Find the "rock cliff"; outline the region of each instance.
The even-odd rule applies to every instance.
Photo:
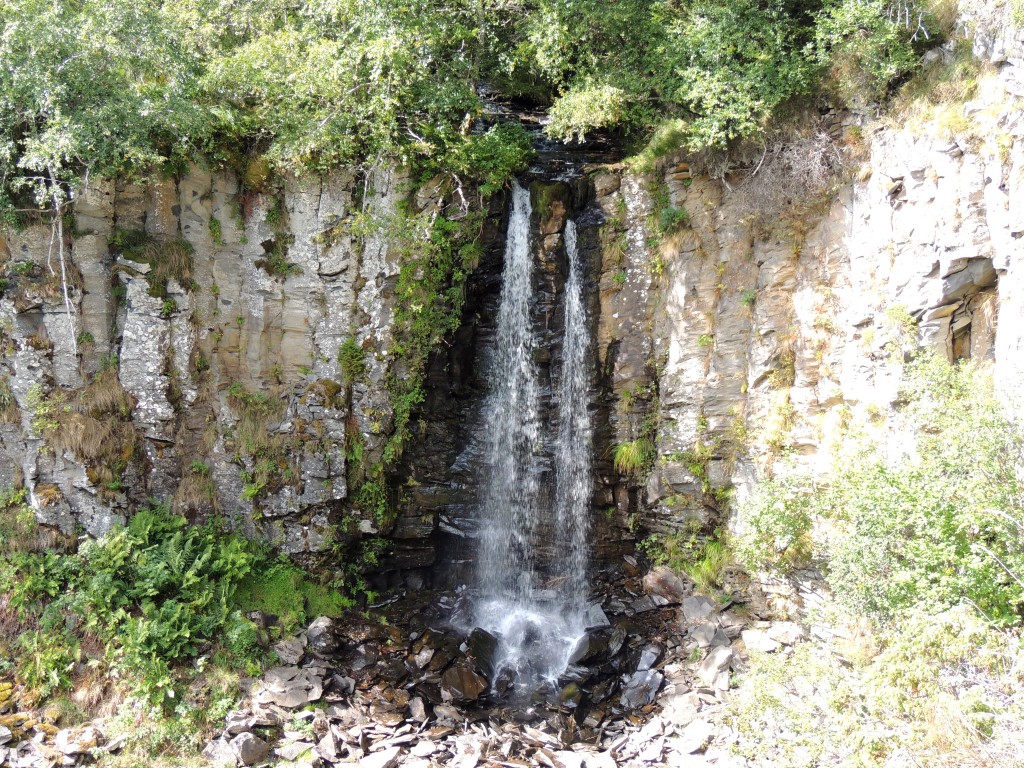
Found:
[[[391,536],[393,556],[384,567],[407,569],[434,564],[439,538],[450,562],[466,556],[457,543],[472,532],[482,385],[500,282],[503,202],[495,199],[483,228],[484,255],[467,285],[462,326],[431,356],[410,450],[382,482],[391,514],[382,519],[379,500],[355,493],[346,483],[357,469],[382,461],[397,407],[389,383],[405,375],[395,349],[396,292],[405,250],[384,226],[404,206],[435,208],[449,192],[436,182],[416,189],[401,170],[284,179],[273,191],[245,189],[234,174],[193,167],[181,177],[144,185],[96,180],[77,202],[58,243],[52,224],[40,221],[0,236],[5,285],[0,305],[4,357],[0,365],[0,485],[26,484],[37,516],[59,536],[100,535],[150,496],[173,501],[177,509],[199,517],[216,513],[294,556],[321,554],[364,536]],[[569,183],[534,183],[541,294],[537,325],[552,353],[539,363],[548,382],[559,365],[557,304],[566,273],[560,234],[567,216],[579,223],[597,351],[595,509],[609,541],[640,530],[667,533],[706,531],[725,522],[732,488],[743,494],[782,454],[819,464],[850,418],[882,419],[896,400],[903,350],[921,343],[952,359],[993,360],[997,380],[1011,399],[1024,371],[1024,156],[1020,41],[983,13],[974,24],[975,54],[987,65],[981,86],[953,131],[920,130],[852,113],[820,114],[811,139],[766,151],[755,172],[714,180],[683,156],[646,175],[618,165],[593,166]],[[785,174],[797,152],[843,156],[827,173],[841,182],[805,190],[805,177]],[[614,466],[616,445],[652,446],[646,473]],[[953,52],[938,51],[927,66],[942,67]]]

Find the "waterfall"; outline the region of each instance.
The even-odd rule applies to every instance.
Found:
[[[586,624],[588,542],[591,487],[590,349],[575,226],[567,221],[564,238],[570,273],[565,287],[565,330],[561,378],[557,392],[558,433],[555,442],[555,469],[554,510],[542,503],[540,451],[544,424],[535,356],[537,343],[531,316],[534,293],[530,192],[514,182],[497,323],[496,347],[488,375],[489,394],[485,406],[485,455],[488,474],[481,504],[474,623],[499,637],[495,666],[498,675],[506,675],[525,691],[542,682],[554,682],[565,669]],[[553,528],[554,562],[540,562],[536,538]]]
[[[529,191],[515,182],[505,253],[503,280],[497,323],[497,339],[495,357],[489,375],[490,394],[485,403],[486,451],[489,472],[481,520],[481,550],[479,554],[477,580],[485,599],[502,600],[516,606],[531,605],[534,582],[534,556],[531,539],[539,520],[538,472],[533,459],[540,435],[539,385],[534,356],[535,341],[530,314],[533,291],[533,270],[530,228],[531,207]]]
[[[560,566],[564,582],[563,592],[571,615],[582,620],[589,593],[587,575],[589,557],[590,505],[593,484],[591,474],[592,429],[589,410],[590,382],[590,345],[575,224],[570,219],[565,226],[564,238],[569,270],[564,299],[564,324],[563,359],[558,398],[558,431],[555,456],[556,486],[556,519],[560,550],[565,554]]]

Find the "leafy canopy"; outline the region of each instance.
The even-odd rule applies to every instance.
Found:
[[[918,45],[888,2],[874,0],[427,0],[95,0],[7,0],[0,13],[0,208],[60,207],[89,174],[133,173],[163,166],[172,170],[194,154],[233,164],[261,154],[280,169],[322,171],[340,164],[371,166],[387,158],[466,172],[466,160],[478,160],[482,148],[509,157],[519,150],[514,136],[510,142],[479,142],[473,127],[483,108],[478,91],[483,84],[506,96],[526,97],[550,107],[549,134],[561,138],[582,138],[595,129],[616,130],[641,140],[667,119],[679,144],[694,149],[721,147],[759,132],[778,107],[828,81],[847,94],[859,89],[873,99],[915,65]],[[494,168],[485,164],[473,179],[495,184]]]

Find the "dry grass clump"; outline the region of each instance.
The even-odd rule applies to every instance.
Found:
[[[765,220],[775,219],[784,213],[798,213],[817,204],[822,197],[826,196],[843,176],[846,165],[842,150],[825,130],[815,130],[802,134],[779,136],[765,144],[761,158],[737,187],[738,193],[742,195],[749,209],[757,212]]]
[[[892,127],[906,129],[916,134],[937,136],[944,138],[980,139],[980,128],[972,117],[966,114],[965,104],[977,96],[981,82],[988,72],[986,65],[972,56],[969,45],[963,44],[952,54],[924,68],[905,85],[893,100],[887,114],[887,121]]]

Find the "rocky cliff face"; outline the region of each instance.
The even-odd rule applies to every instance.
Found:
[[[618,405],[610,420],[616,443],[638,438],[644,414],[657,414],[657,457],[648,476],[618,484],[618,510],[654,533],[698,532],[726,521],[724,488],[743,494],[784,455],[808,467],[826,468],[831,444],[852,419],[881,424],[896,402],[904,352],[915,346],[931,347],[946,358],[991,362],[1005,399],[1019,409],[1024,319],[1021,294],[1024,218],[1024,132],[1019,39],[983,13],[981,21],[968,20],[983,68],[978,94],[964,106],[951,130],[928,122],[915,130],[857,115],[828,113],[817,127],[819,146],[844,146],[848,182],[824,197],[800,188],[800,175],[764,183],[750,176],[715,181],[694,173],[683,157],[653,178],[611,171],[595,177],[599,201],[613,227],[606,237],[616,258],[606,259],[602,280],[601,353]],[[657,194],[688,213],[688,224],[672,236],[656,237],[651,223]],[[926,64],[938,68],[951,53],[941,51]]]
[[[480,468],[476,442],[484,399],[483,380],[500,283],[504,205],[497,199],[484,229],[485,255],[469,281],[462,326],[431,359],[413,442],[390,478],[395,519],[381,522],[374,499],[360,498],[346,485],[354,467],[381,461],[395,409],[388,382],[404,374],[394,353],[395,292],[403,256],[385,227],[365,227],[365,221],[388,221],[406,200],[418,210],[440,205],[444,190],[436,184],[415,190],[400,170],[285,180],[275,192],[244,191],[235,175],[193,168],[182,178],[144,186],[100,180],[79,199],[65,229],[64,272],[52,225],[40,222],[0,237],[5,280],[0,316],[5,354],[0,366],[0,485],[26,484],[39,519],[58,535],[101,534],[149,496],[172,500],[179,510],[199,517],[217,513],[293,555],[324,554],[339,544],[382,533],[392,538],[392,569],[434,564],[439,537],[450,562],[467,556],[458,543],[470,536]],[[896,400],[903,349],[921,343],[952,359],[993,360],[997,379],[1011,400],[1024,372],[1024,153],[1019,44],[1002,24],[974,23],[976,52],[991,68],[958,130],[944,135],[915,132],[850,114],[823,115],[816,152],[846,145],[848,182],[822,196],[791,187],[766,198],[756,179],[712,180],[678,157],[655,174],[638,174],[613,164],[594,167],[571,183],[535,183],[539,295],[537,327],[551,353],[539,362],[547,382],[560,370],[558,301],[566,268],[560,237],[567,216],[579,224],[595,338],[595,514],[604,524],[604,544],[636,532],[693,533],[725,522],[731,487],[743,492],[783,454],[820,465],[850,418],[881,419]],[[613,467],[615,445],[652,445],[648,472]],[[667,228],[656,223],[666,208],[687,213]]]
[[[150,497],[172,499],[179,510],[203,516],[216,512],[292,554],[322,552],[354,529],[373,531],[374,519],[346,504],[346,439],[358,431],[366,455],[379,455],[391,404],[383,382],[392,364],[390,329],[398,261],[381,234],[372,231],[361,244],[346,225],[359,212],[384,219],[409,192],[401,172],[383,171],[359,182],[350,174],[287,180],[276,194],[245,192],[234,175],[193,168],[185,177],[144,187],[98,181],[75,204],[73,230],[66,245],[68,302],[64,302],[57,249],[50,224],[40,223],[0,238],[8,281],[0,306],[6,352],[2,365],[6,402],[0,484],[25,482],[40,520],[71,536],[79,529],[96,536],[123,518],[130,507]],[[338,352],[346,341],[358,350],[362,376],[346,383]]]

